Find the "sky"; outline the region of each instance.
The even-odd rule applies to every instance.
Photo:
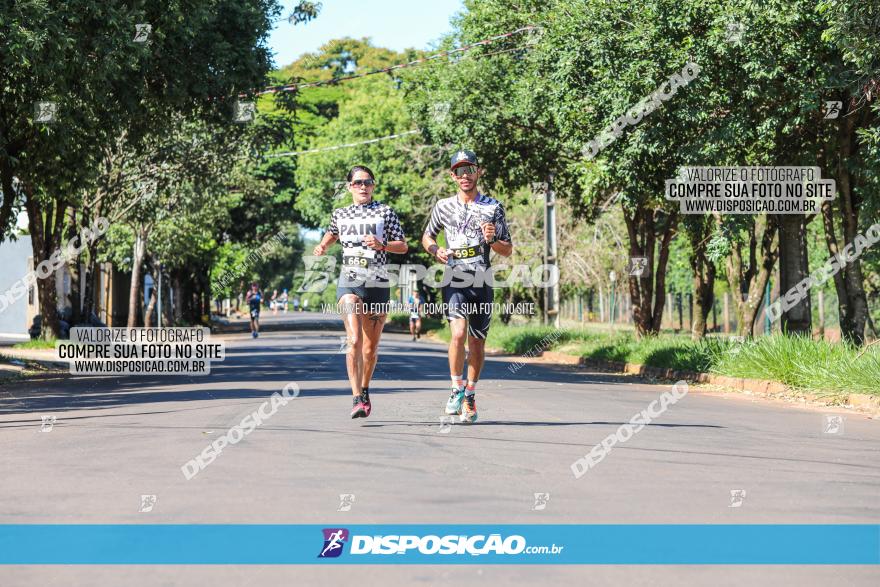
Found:
[[[304,53],[314,51],[329,40],[345,37],[359,38],[370,37],[374,45],[398,51],[408,48],[427,49],[445,33],[451,30],[450,17],[464,8],[461,0],[321,0],[322,8],[317,18],[307,23],[291,25],[286,20],[298,0],[283,0],[284,10],[282,18],[269,38],[269,45],[275,53],[275,65],[280,68],[287,65]]]

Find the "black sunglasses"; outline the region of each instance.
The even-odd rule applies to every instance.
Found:
[[[461,166],[454,169],[453,172],[456,177],[461,177],[465,175],[475,175],[479,167],[471,165],[466,166]]]
[[[375,179],[358,179],[351,181],[351,185],[356,187],[363,186],[369,187],[375,185]]]

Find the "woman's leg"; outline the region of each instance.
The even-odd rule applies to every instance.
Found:
[[[361,380],[363,376],[364,366],[362,349],[363,345],[362,324],[364,317],[360,312],[362,304],[361,298],[353,294],[346,294],[339,298],[339,304],[343,304],[342,315],[347,335],[346,363],[348,375],[352,389],[353,396],[358,397],[362,394]]]
[[[388,314],[373,314],[363,317],[362,323],[363,340],[363,362],[364,368],[362,382],[362,387],[369,387],[378,358],[377,350],[383,327]]]

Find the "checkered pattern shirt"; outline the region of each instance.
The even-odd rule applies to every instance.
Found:
[[[432,238],[436,238],[441,230],[444,230],[448,248],[463,248],[487,243],[480,227],[480,222],[491,222],[495,224],[497,240],[512,242],[511,236],[507,222],[503,205],[496,199],[480,194],[473,203],[463,204],[457,195],[439,200],[434,206],[424,233]],[[490,247],[486,244],[484,254],[468,265],[474,267],[481,266],[487,269],[490,265],[489,260]],[[450,265],[463,264],[461,259],[450,259]]]
[[[328,231],[338,238],[344,250],[374,251],[363,242],[364,236],[371,234],[387,243],[391,241],[405,241],[405,236],[398,217],[392,209],[384,203],[373,200],[367,204],[352,204],[346,207],[332,210]],[[386,280],[388,276],[385,266],[387,262],[387,251],[375,251],[375,257],[371,267],[371,275]]]

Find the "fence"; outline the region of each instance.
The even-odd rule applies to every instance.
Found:
[[[627,293],[615,292],[613,299],[609,292],[595,291],[566,298],[560,304],[560,320],[568,326],[575,326],[579,323],[633,325],[633,320],[631,296]],[[813,332],[814,338],[823,338],[836,342],[840,337],[837,294],[832,290],[819,289],[810,292]],[[661,329],[672,332],[689,334],[693,326],[696,309],[693,293],[666,293]],[[706,319],[706,328],[708,333],[735,335],[738,331],[738,323],[732,294],[727,292],[715,296],[713,306]],[[768,324],[764,310],[767,303],[766,298],[753,327],[753,335],[758,336],[763,334],[780,332],[780,320]],[[870,315],[876,319],[880,313],[880,304],[875,300],[869,300]],[[867,333],[871,338],[877,322],[868,325]],[[770,296],[771,301],[777,299],[779,292],[775,287]]]

